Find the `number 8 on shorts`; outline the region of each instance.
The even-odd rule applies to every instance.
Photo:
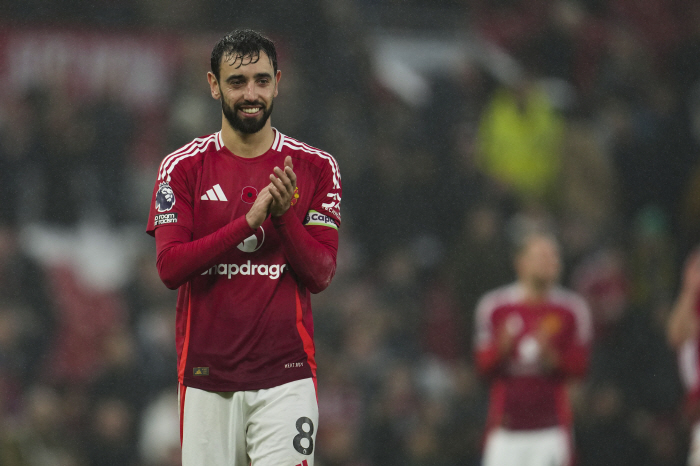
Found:
[[[312,436],[314,432],[314,426],[312,420],[307,417],[300,417],[296,422],[296,428],[298,433],[293,440],[293,445],[296,451],[305,455],[309,455],[313,453],[314,444]]]

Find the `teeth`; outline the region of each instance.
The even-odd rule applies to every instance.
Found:
[[[254,114],[252,113],[256,113],[261,109],[257,108],[242,108],[241,110],[245,113]]]

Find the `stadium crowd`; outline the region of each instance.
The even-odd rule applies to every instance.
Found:
[[[4,92],[0,97],[0,406],[0,464],[4,466],[173,466],[179,464],[174,335],[175,296],[157,278],[154,243],[145,233],[150,191],[160,158],[196,136],[216,131],[220,115],[204,81],[210,33],[247,25],[265,30],[280,42],[283,83],[272,120],[280,130],[330,152],[337,158],[343,175],[343,219],[337,274],[330,288],[313,299],[318,367],[320,423],[316,461],[319,466],[429,466],[478,465],[486,410],[486,386],[476,375],[472,358],[474,307],[482,293],[513,280],[510,247],[512,238],[532,227],[547,227],[560,237],[565,266],[562,282],[585,296],[593,311],[595,334],[589,376],[573,390],[576,441],[580,465],[684,465],[688,435],[675,356],[665,341],[664,326],[676,292],[683,258],[700,236],[700,6],[691,0],[523,0],[422,2],[418,0],[245,2],[191,0],[135,2],[32,1],[3,2],[5,26],[16,29],[104,28],[109,31],[156,31],[168,38],[177,35],[186,50],[164,104],[146,112],[109,91],[80,100],[49,77],[22,94]],[[408,26],[431,32],[475,35],[509,53],[520,64],[516,79],[503,80],[476,60],[464,59],[454,72],[429,75],[430,98],[420,104],[406,101],[376,78],[372,33]],[[446,26],[417,23],[414,17],[432,8],[452,18]]]

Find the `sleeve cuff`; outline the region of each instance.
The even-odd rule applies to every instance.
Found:
[[[291,206],[284,214],[278,217],[271,216],[271,221],[275,227],[280,227],[286,224],[291,222],[295,218],[297,218],[294,211]]]

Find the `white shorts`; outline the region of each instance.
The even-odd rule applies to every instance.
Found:
[[[691,430],[691,438],[689,452],[688,462],[688,466],[700,466],[700,421],[699,423],[694,424]]]
[[[562,427],[554,427],[550,428],[527,431],[515,431],[497,428],[490,432],[487,438],[482,462],[482,466],[570,466],[572,462],[570,443],[570,437],[566,429]]]
[[[314,383],[311,377],[267,389],[233,392],[211,392],[190,387],[180,386],[180,409],[182,460],[182,466],[289,466],[313,466],[316,434],[318,426],[318,408]]]

